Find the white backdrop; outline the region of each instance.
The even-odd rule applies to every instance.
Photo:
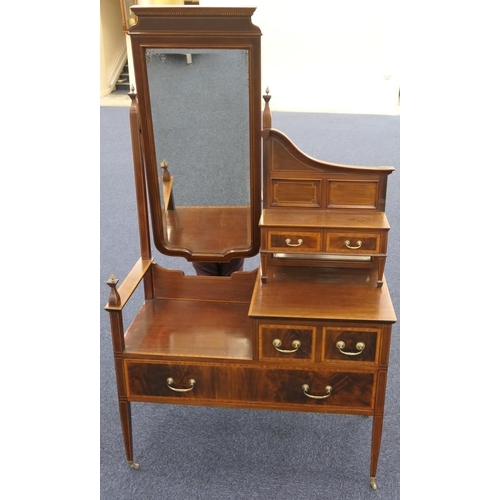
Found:
[[[399,0],[317,0],[311,1],[279,0],[200,0],[200,6],[255,6],[256,10],[252,19],[262,32],[262,90],[269,86],[272,96],[272,110],[280,111],[356,113],[379,114],[399,114],[398,93],[400,84],[397,66],[399,61]],[[158,3],[175,3],[175,0],[138,0],[139,5]]]
[[[269,86],[272,96],[272,110],[281,111],[326,112],[383,114],[399,114],[398,91],[400,83],[397,67],[399,60],[398,12],[399,0],[318,0],[312,1],[274,0],[232,1],[200,0],[200,6],[257,6],[252,22],[262,30],[262,88]]]

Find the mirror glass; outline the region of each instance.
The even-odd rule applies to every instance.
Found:
[[[165,209],[164,220],[164,233],[169,251],[182,250],[195,254],[244,250],[251,246],[251,231],[249,81],[248,50],[234,49],[162,48],[146,48],[145,53],[155,152],[160,192]],[[168,164],[166,177],[160,165]],[[229,215],[232,221],[229,227],[225,221]]]

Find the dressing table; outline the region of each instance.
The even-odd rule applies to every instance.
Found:
[[[131,92],[130,121],[140,238],[140,255],[134,267],[121,282],[113,275],[107,282],[111,291],[107,305],[113,346],[120,417],[127,461],[132,468],[139,468],[133,457],[131,402],[194,405],[361,415],[373,418],[369,485],[376,490],[376,473],[381,441],[392,323],[397,320],[383,275],[389,227],[384,211],[387,179],[393,167],[357,167],[325,163],[306,156],[282,133],[272,128],[268,92],[261,113],[260,30],[250,21],[255,8],[157,7],[133,6],[137,21],[130,30],[137,89]],[[230,277],[185,275],[182,271],[161,266],[152,259],[151,244],[162,254],[195,262],[228,262],[232,259],[261,255],[260,269],[233,273]],[[126,329],[122,313],[131,295],[142,291],[144,303]],[[187,66],[184,54],[191,53],[192,61]]]

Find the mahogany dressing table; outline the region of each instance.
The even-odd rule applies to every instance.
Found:
[[[138,92],[131,92],[130,118],[140,238],[140,258],[120,285],[113,275],[109,280],[110,294],[108,304],[115,363],[119,410],[127,462],[133,468],[139,468],[133,457],[131,402],[195,405],[362,415],[373,418],[369,484],[376,490],[376,473],[381,441],[392,323],[397,322],[389,292],[383,277],[389,227],[384,211],[387,179],[393,167],[357,167],[329,164],[306,156],[285,135],[271,128],[270,95],[264,95],[265,107],[261,122],[260,71],[260,30],[250,22],[254,8],[132,7],[138,21],[130,30]],[[241,128],[230,122],[227,130],[242,147],[231,160],[244,167],[230,183],[246,182],[244,192],[232,193],[231,203],[188,201],[184,156],[199,146],[200,137],[191,132],[178,152],[181,136],[171,136],[165,145],[161,142],[163,131],[175,127],[171,79],[177,69],[185,75],[185,53],[192,53],[192,65],[202,73],[205,64],[230,64],[237,72],[234,87],[245,94],[234,102],[243,103]],[[186,276],[181,270],[163,268],[151,258],[151,239],[159,252],[193,261],[228,261],[235,257],[251,257],[261,253],[261,269],[234,273],[231,277]],[[128,328],[124,328],[122,310],[140,286],[145,300]],[[154,74],[166,68],[168,93],[153,87]],[[203,168],[213,170],[222,164],[206,152]],[[261,146],[263,142],[263,204],[261,200]],[[226,150],[220,142],[215,149],[226,155]],[[213,141],[225,130],[217,128]],[[157,106],[168,106],[158,114]]]

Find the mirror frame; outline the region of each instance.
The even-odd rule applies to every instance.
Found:
[[[154,245],[164,255],[185,257],[189,261],[208,261],[227,262],[234,258],[254,257],[260,250],[260,237],[259,222],[261,211],[261,32],[251,21],[255,7],[227,8],[189,6],[185,7],[167,6],[136,6],[130,7],[137,17],[137,23],[129,30],[135,74],[138,113],[141,126],[142,146],[141,156],[144,164]],[[189,249],[170,247],[166,237],[166,218],[162,200],[159,176],[160,160],[156,156],[146,59],[146,50],[158,48],[177,49],[240,49],[248,51],[249,101],[249,129],[250,234],[250,241],[247,247],[236,249],[229,249],[222,254],[218,251],[198,253]]]

